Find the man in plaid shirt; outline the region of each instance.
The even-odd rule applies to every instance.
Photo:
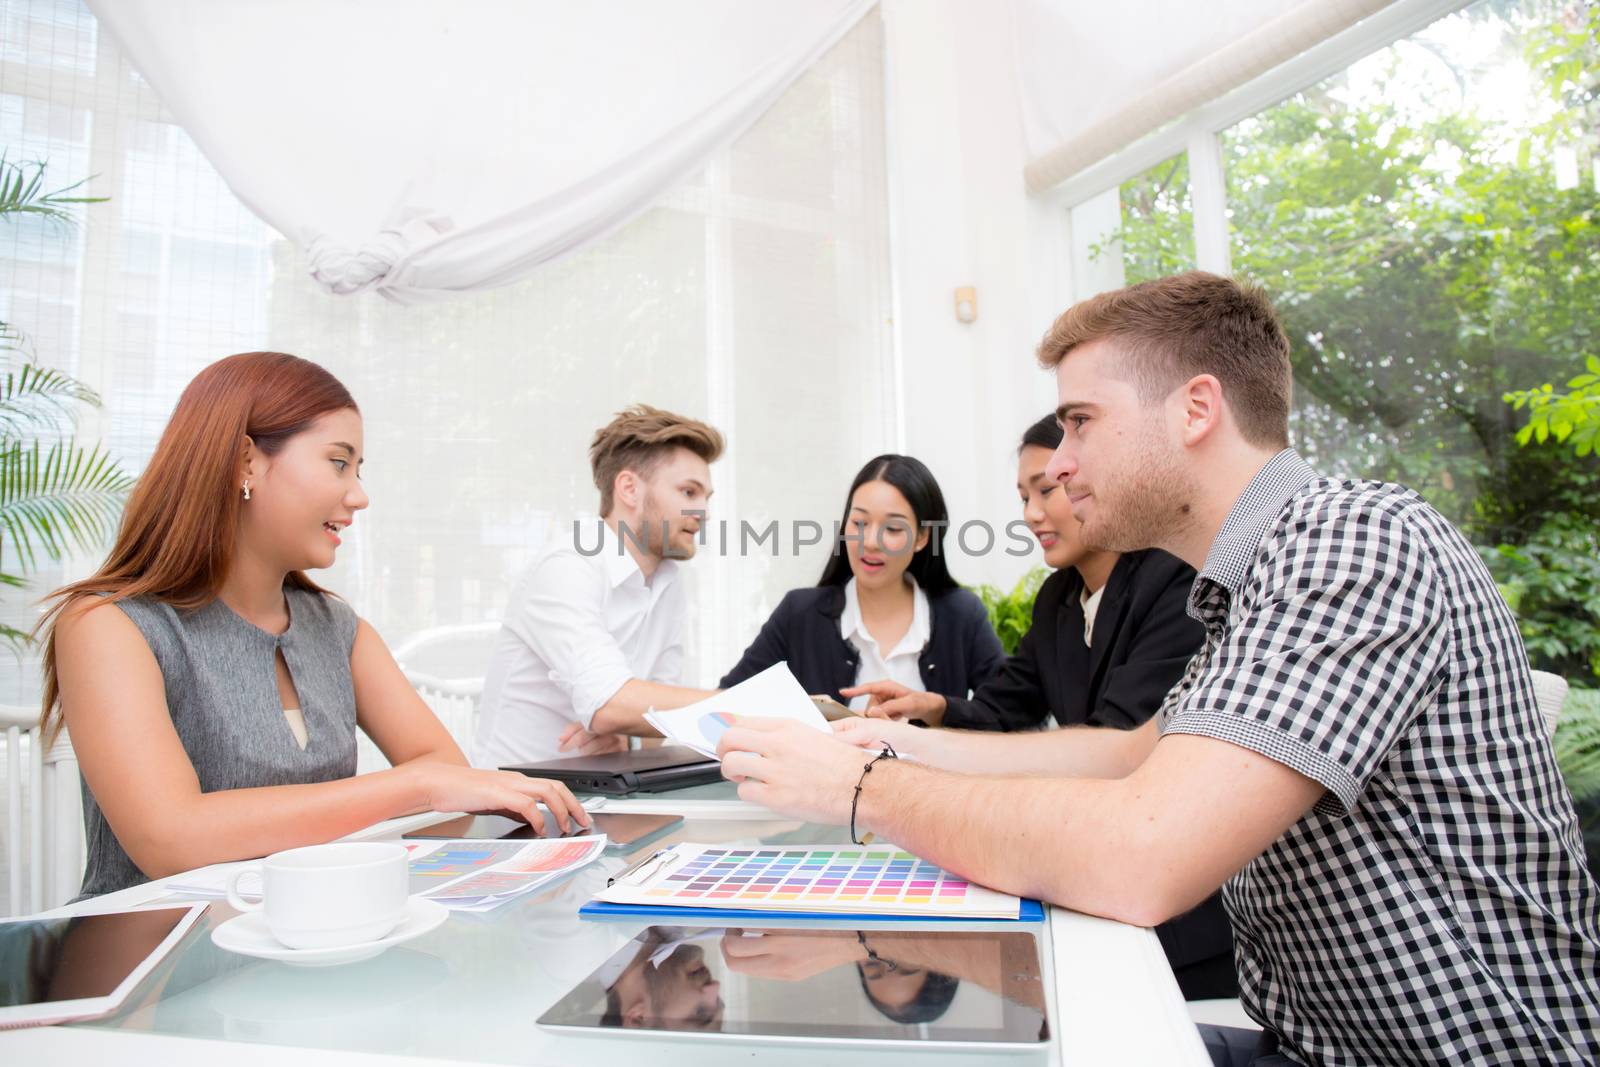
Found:
[[[1577,822],[1542,725],[1516,623],[1469,543],[1419,496],[1399,486],[1322,478],[1286,446],[1291,380],[1287,340],[1263,294],[1226,279],[1196,271],[1101,295],[1068,310],[1042,341],[1040,360],[1055,370],[1064,440],[1048,472],[1070,496],[1087,542],[1113,550],[1163,547],[1198,569],[1189,609],[1207,628],[1207,644],[1163,705],[1161,738],[1137,770],[1123,778],[973,777],[887,760],[862,779],[861,758],[839,742],[791,724],[747,720],[723,737],[724,769],[745,798],[789,814],[847,823],[853,791],[862,783],[855,823],[979,882],[1148,926],[1186,910],[1220,885],[1234,926],[1243,1003],[1265,1032],[1243,1052],[1216,1034],[1219,1064],[1600,1063],[1600,889],[1585,868]],[[1048,775],[1051,749],[1081,740],[1031,737],[1017,752],[1017,772]],[[846,739],[871,746],[898,723],[842,726]]]

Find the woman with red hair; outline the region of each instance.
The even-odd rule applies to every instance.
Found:
[[[322,367],[291,355],[257,351],[228,357],[206,367],[188,386],[130,499],[109,557],[94,575],[56,591],[45,618],[43,724],[47,739],[68,726],[83,775],[88,864],[81,894],[96,895],[185,870],[330,840],[387,818],[424,811],[502,811],[543,826],[537,803],[545,803],[561,827],[590,820],[563,784],[513,773],[472,769],[451,737],[408,683],[374,629],[303,572],[332,565],[343,532],[369,501],[360,480],[363,420],[347,389]],[[384,771],[356,776],[356,728],[365,731],[394,766]]]

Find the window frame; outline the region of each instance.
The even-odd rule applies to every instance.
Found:
[[[1072,231],[1073,210],[1115,193],[1122,183],[1180,153],[1187,152],[1197,268],[1221,274],[1232,274],[1224,164],[1220,137],[1233,126],[1342,71],[1369,56],[1471,4],[1475,0],[1400,0],[1279,66],[1109,156],[1037,196],[1060,222],[1050,239],[1058,244],[1057,259],[1075,265],[1090,238]],[[1080,284],[1081,275],[1068,268],[1068,300],[1081,300],[1098,290]]]

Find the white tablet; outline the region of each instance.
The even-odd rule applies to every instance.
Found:
[[[183,906],[159,906],[98,914],[0,920],[0,1029],[82,1020],[108,1015],[119,1008],[139,984],[182,939],[208,907],[203,903]]]

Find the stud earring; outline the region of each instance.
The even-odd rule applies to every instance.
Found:
[[[251,490],[249,482],[245,481],[242,486],[243,499],[248,502],[251,498]]]

